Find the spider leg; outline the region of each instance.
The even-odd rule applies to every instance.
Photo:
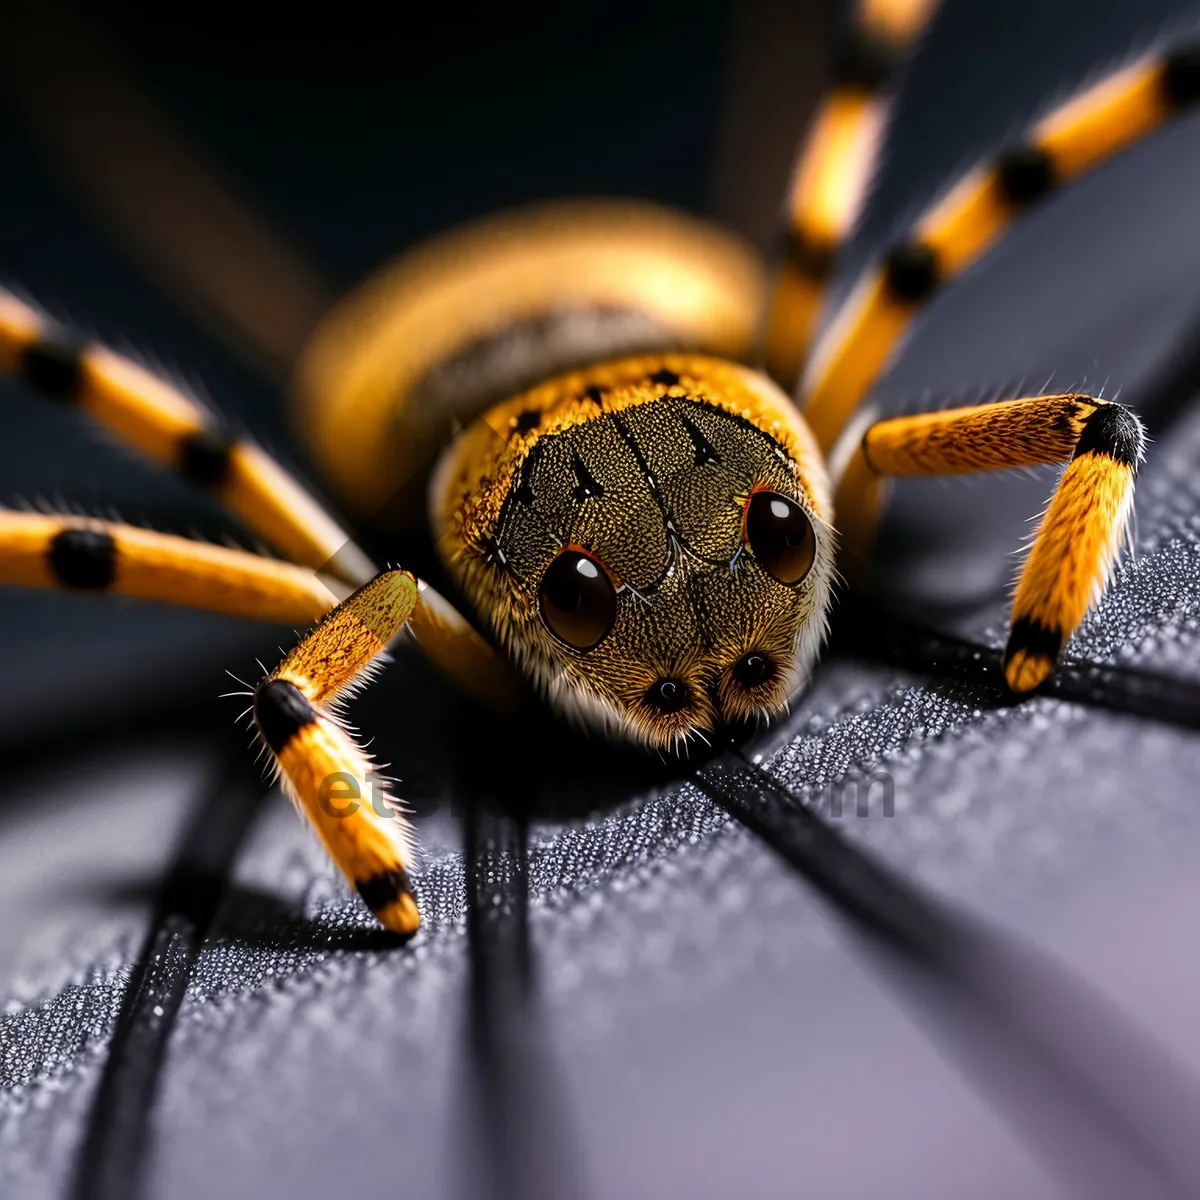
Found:
[[[368,680],[378,659],[412,614],[418,600],[418,581],[406,571],[388,571],[375,578],[332,610],[255,690],[253,707],[256,726],[277,767],[283,786],[320,838],[333,860],[385,928],[406,935],[417,931],[419,916],[407,869],[412,860],[413,846],[409,824],[374,772],[371,761],[339,717],[339,702]]]
[[[287,624],[309,625],[329,611],[347,589],[305,568],[247,552],[97,519],[0,510],[0,584],[112,593]]]
[[[312,495],[256,444],[223,427],[204,407],[140,365],[97,344],[82,341],[61,330],[6,291],[0,290],[0,372],[12,373],[44,397],[69,403],[122,441],[154,461],[175,469],[192,483],[207,490],[287,558],[358,586],[375,573],[370,561]]]
[[[839,482],[836,504],[844,506],[850,538],[857,539],[860,552],[873,526],[885,476],[956,474],[1067,461],[1067,465],[1036,531],[1017,584],[1004,663],[1006,683],[1015,692],[1031,692],[1053,672],[1060,650],[1106,584],[1127,531],[1137,470],[1144,453],[1144,431],[1140,420],[1124,406],[1077,394],[1041,396],[879,421],[867,428]]]
[[[516,672],[491,644],[484,640],[459,611],[424,581],[418,581],[418,601],[409,622],[409,632],[425,656],[463,692],[487,709],[496,712],[510,712],[520,706],[525,688]]]
[[[852,413],[885,369],[909,327],[940,286],[980,260],[1014,221],[1047,195],[1145,137],[1200,99],[1200,43],[1192,42],[1163,53],[1150,54],[1092,85],[1033,125],[1023,141],[991,161],[968,172],[920,217],[911,233],[888,250],[880,266],[863,277],[828,326],[808,362],[800,396],[806,417],[825,451],[833,445]]]
[[[449,603],[406,571],[386,571],[338,604],[341,585],[304,568],[243,552],[90,518],[0,511],[0,584],[108,592],[266,620],[317,625],[253,692],[253,712],[259,733],[272,755],[287,792],[315,829],[333,859],[386,928],[399,933],[414,933],[419,921],[406,870],[413,854],[409,827],[359,744],[340,720],[339,702],[368,680],[378,658],[407,624],[425,654],[463,689],[492,708],[510,708],[521,696],[516,674]]]
[[[303,567],[243,551],[90,517],[6,511],[0,508],[0,585],[108,593],[286,624],[309,626],[329,612],[350,591],[344,584]],[[509,710],[519,702],[520,684],[511,667],[439,593],[421,580],[408,628],[421,651],[462,690],[492,710]]]
[[[764,349],[767,372],[789,391],[795,386],[808,350],[837,254],[857,223],[882,143],[896,84],[916,42],[937,9],[939,0],[859,0],[835,62],[833,84],[813,119],[794,168],[787,203],[785,244],[772,284]]]

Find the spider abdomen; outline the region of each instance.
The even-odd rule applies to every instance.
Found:
[[[697,219],[634,201],[555,203],[489,218],[420,246],[344,301],[319,330],[300,373],[303,428],[315,455],[352,506],[368,516],[386,507],[385,522],[417,525],[424,516],[423,491],[433,460],[454,431],[491,405],[560,373],[623,355],[654,350],[698,350],[741,358],[750,354],[760,313],[763,271],[754,253],[732,235]]]

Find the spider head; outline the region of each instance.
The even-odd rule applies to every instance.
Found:
[[[435,481],[435,516],[441,516],[443,550],[466,593],[515,662],[559,710],[607,732],[664,748],[677,748],[719,724],[779,714],[811,670],[824,633],[834,566],[825,472],[806,429],[787,398],[762,377],[736,365],[687,355],[625,360],[559,379],[492,410],[451,448]]]

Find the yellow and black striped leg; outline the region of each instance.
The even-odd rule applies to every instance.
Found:
[[[1024,692],[1034,689],[1051,674],[1064,643],[1103,592],[1128,529],[1137,470],[1144,453],[1144,429],[1134,414],[1116,404],[1099,406],[1088,417],[1067,469],[1041,522],[1019,580],[1004,662],[1006,679],[1013,691]]]
[[[43,397],[69,404],[150,459],[180,472],[188,481],[208,491],[286,558],[357,586],[374,575],[374,567],[352,539],[305,489],[257,445],[221,426],[201,405],[141,366],[100,346],[79,340],[46,321],[37,311],[0,289],[0,372],[14,374]]]
[[[1066,461],[1066,467],[1034,537],[1018,581],[1004,662],[1006,681],[1013,692],[1031,692],[1053,672],[1061,648],[1105,587],[1129,525],[1136,473],[1144,452],[1144,430],[1136,415],[1119,405],[1077,394],[1043,396],[880,421],[868,428],[842,476],[835,505],[844,505],[862,537],[873,521],[879,480],[887,476],[957,474]]]
[[[319,620],[351,591],[346,585],[308,569],[247,552],[88,517],[0,510],[0,585],[112,594],[291,625],[308,626]],[[437,591],[418,581],[418,597],[410,618],[410,630],[421,651],[459,688],[489,708],[507,711],[520,701],[523,691],[513,667]]]
[[[372,666],[408,620],[418,602],[418,581],[405,571],[388,571],[377,577],[337,606],[255,690],[253,709],[258,732],[272,754],[287,792],[318,834],[331,857],[384,927],[404,935],[415,933],[420,919],[408,874],[413,848],[409,825],[372,770],[371,761],[338,717],[337,702],[369,677]]]
[[[964,176],[918,220],[911,234],[891,247],[880,265],[859,282],[820,338],[806,366],[800,397],[805,415],[823,449],[831,449],[916,319],[940,288],[980,259],[1016,220],[1045,197],[1145,137],[1200,101],[1200,44],[1192,42],[1162,55],[1151,55],[1099,81],[1033,125],[1022,142]]]
[[[409,827],[371,768],[371,762],[339,720],[337,703],[369,678],[372,665],[408,622],[423,651],[459,686],[494,708],[509,708],[522,694],[514,671],[442,597],[404,571],[386,571],[339,603],[345,587],[306,568],[235,550],[91,518],[0,511],[0,585],[110,593],[259,619],[305,625],[320,622],[254,692],[253,710],[260,734],[273,756],[289,793],[317,831],[329,853],[385,927],[405,935],[416,930],[419,919],[406,872],[413,853]]]
[[[0,510],[0,584],[114,594],[305,627],[322,618],[349,589],[308,569],[245,552],[97,519]]]
[[[833,86],[817,111],[794,168],[787,207],[786,240],[772,284],[765,339],[765,364],[768,372],[789,392],[795,387],[813,333],[837,253],[855,227],[874,170],[896,83],[917,39],[937,8],[938,0],[858,0],[848,35],[835,61]]]

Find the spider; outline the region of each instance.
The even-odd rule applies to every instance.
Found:
[[[316,459],[366,528],[423,527],[436,550],[438,578],[428,582],[399,567],[380,571],[336,520],[259,447],[224,428],[195,400],[127,358],[73,336],[16,296],[0,292],[0,366],[215,496],[283,560],[88,518],[17,512],[0,513],[0,580],[13,585],[103,591],[314,627],[246,696],[261,742],[283,784],[352,886],[386,929],[409,936],[419,927],[409,827],[398,799],[365,800],[372,763],[343,718],[342,703],[369,680],[397,639],[407,638],[481,705],[507,710],[534,697],[605,737],[675,753],[732,725],[775,717],[801,692],[821,650],[837,572],[852,576],[868,554],[890,478],[1066,463],[1019,575],[1005,659],[1005,680],[1015,694],[1031,693],[1051,675],[1063,645],[1102,590],[1126,536],[1144,435],[1138,417],[1116,403],[1066,392],[880,420],[869,393],[926,303],[1044,197],[1139,140],[1200,99],[1200,45],[1146,55],[1052,110],[1004,152],[963,175],[870,270],[814,338],[821,300],[868,183],[895,78],[933,3],[862,0],[836,78],[800,156],[787,206],[787,243],[770,279],[732,236],[694,219],[633,203],[558,204],[492,219],[419,248],[342,304],[318,333],[302,370],[302,423]]]

